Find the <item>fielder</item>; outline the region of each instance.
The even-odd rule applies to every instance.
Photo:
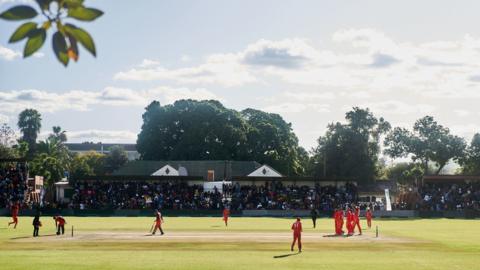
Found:
[[[301,238],[302,228],[302,224],[299,217],[297,217],[296,220],[297,221],[293,223],[291,228],[293,231],[293,241],[291,245],[291,251],[294,251],[294,247],[296,242],[298,241],[298,249],[300,253],[302,248]]]
[[[228,226],[228,220],[230,213],[230,211],[226,206],[223,211],[223,219],[225,223],[225,226]]]
[[[11,210],[12,222],[9,222],[8,225],[9,226],[13,224],[14,224],[14,229],[16,229],[18,222],[19,204],[18,202],[13,202],[11,206]]]

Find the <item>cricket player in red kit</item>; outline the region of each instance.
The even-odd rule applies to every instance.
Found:
[[[293,241],[291,245],[291,251],[295,250],[294,249],[295,244],[298,240],[298,248],[300,253],[302,248],[301,239],[301,234],[303,230],[302,229],[302,224],[299,217],[297,217],[296,222],[292,224],[291,230],[292,228],[293,232]]]
[[[372,213],[369,207],[367,207],[366,214],[367,224],[369,229],[371,228],[372,214]]]
[[[355,227],[354,220],[354,215],[351,210],[350,208],[347,209],[346,218],[346,223],[347,233],[350,237],[351,236],[354,234],[354,225]]]
[[[336,209],[334,213],[335,225],[335,234],[338,235],[343,235],[343,211],[340,209]]]
[[[228,208],[224,208],[223,213],[223,219],[225,223],[225,226],[228,226],[228,219],[230,214],[230,210]]]
[[[15,230],[18,223],[18,220],[19,204],[16,202],[11,205],[11,211],[12,219],[13,221],[8,223],[8,227],[9,226],[12,224],[14,224],[14,228]]]
[[[152,233],[152,235],[156,235],[155,234],[158,228],[162,236],[164,233],[162,229],[161,225],[163,222],[163,217],[158,209],[156,212],[155,226],[154,229]]]
[[[61,234],[63,235],[65,231],[65,227],[66,221],[62,216],[55,216],[52,218],[56,221],[55,222],[57,229],[57,233],[55,234],[59,235]]]
[[[358,227],[359,233],[359,235],[362,235],[362,230],[360,224],[360,209],[357,205],[355,208],[354,217],[354,224],[353,226],[355,230],[355,227]]]

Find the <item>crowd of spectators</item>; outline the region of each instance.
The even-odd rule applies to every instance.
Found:
[[[183,183],[161,182],[157,183],[137,182],[116,182],[104,183],[96,182],[90,183],[84,182],[75,184],[74,191],[69,207],[77,209],[149,209],[153,208],[172,209],[221,209],[226,206],[233,210],[258,209],[309,209],[313,207],[320,210],[331,210],[338,205],[357,201],[357,190],[355,185],[349,184],[340,187],[315,185],[315,187],[301,186],[285,186],[280,182],[267,182],[262,185],[240,186],[238,183],[234,185],[224,185],[221,192],[215,188],[211,191],[204,191],[202,186]]]
[[[268,209],[285,210],[293,209],[296,210],[307,210],[313,208],[321,210],[329,211],[340,205],[344,205],[348,203],[354,203],[358,199],[356,186],[352,184],[347,184],[339,187],[331,186],[321,186],[317,184],[313,187],[306,186],[284,185],[280,182],[275,181],[273,182],[267,182],[263,185],[240,186],[238,183],[232,187],[232,194],[231,207],[235,210]]]
[[[403,210],[421,210],[432,211],[455,210],[480,210],[480,183],[461,183],[453,184],[449,183],[425,184],[417,188],[409,188],[398,196],[398,200],[394,205],[394,209]]]
[[[460,184],[426,184],[419,188],[419,192],[421,200],[419,207],[422,210],[431,210],[435,211],[450,210],[458,210],[471,209],[480,210],[480,183],[464,183]]]
[[[5,166],[0,168],[0,208],[8,207],[14,202],[23,202],[26,189],[27,189],[27,169],[25,163],[18,163],[14,164],[9,164]]]
[[[159,183],[135,182],[119,182],[101,183],[99,182],[91,183],[84,182],[75,184],[71,202],[69,206],[76,209],[156,209],[160,208],[165,209],[221,209],[223,206],[224,194],[215,189],[211,192],[204,192],[202,186],[194,185],[188,185],[184,183],[161,182]]]

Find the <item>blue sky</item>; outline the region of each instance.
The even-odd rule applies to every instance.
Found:
[[[106,14],[93,23],[77,23],[94,36],[98,55],[95,59],[84,50],[80,52],[80,61],[65,68],[54,59],[49,40],[35,57],[23,60],[20,56],[24,43],[8,44],[8,38],[20,23],[0,21],[0,121],[15,126],[17,114],[26,107],[36,107],[43,115],[43,134],[48,133],[53,125],[60,125],[67,131],[71,141],[134,142],[141,125],[141,115],[145,106],[154,98],[165,104],[180,98],[218,98],[228,107],[239,109],[251,107],[281,114],[292,125],[302,145],[308,149],[314,146],[316,138],[324,133],[327,123],[343,120],[344,113],[353,106],[368,106],[378,116],[383,116],[394,125],[411,127],[415,120],[427,114],[435,116],[439,122],[451,128],[453,132],[469,140],[474,132],[480,132],[480,109],[480,32],[478,15],[479,1],[221,1],[163,1],[85,0],[86,5],[102,9]],[[28,1],[0,0],[0,10]]]

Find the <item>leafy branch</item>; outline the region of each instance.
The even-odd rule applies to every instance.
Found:
[[[52,47],[56,57],[64,66],[68,65],[70,59],[77,61],[79,57],[78,42],[96,58],[96,51],[95,44],[91,36],[87,31],[72,24],[63,22],[65,19],[70,18],[82,21],[92,21],[103,15],[103,11],[93,8],[85,7],[82,0],[36,0],[42,15],[47,19],[40,24],[31,21],[20,25],[14,32],[9,39],[9,43],[18,42],[27,38],[23,53],[24,58],[31,56],[42,47],[45,42],[47,35],[47,31],[51,28],[55,28],[56,30],[52,37]],[[39,12],[31,6],[25,5],[18,5],[7,10],[0,14],[0,18],[6,20],[15,21],[32,19],[38,16]]]

